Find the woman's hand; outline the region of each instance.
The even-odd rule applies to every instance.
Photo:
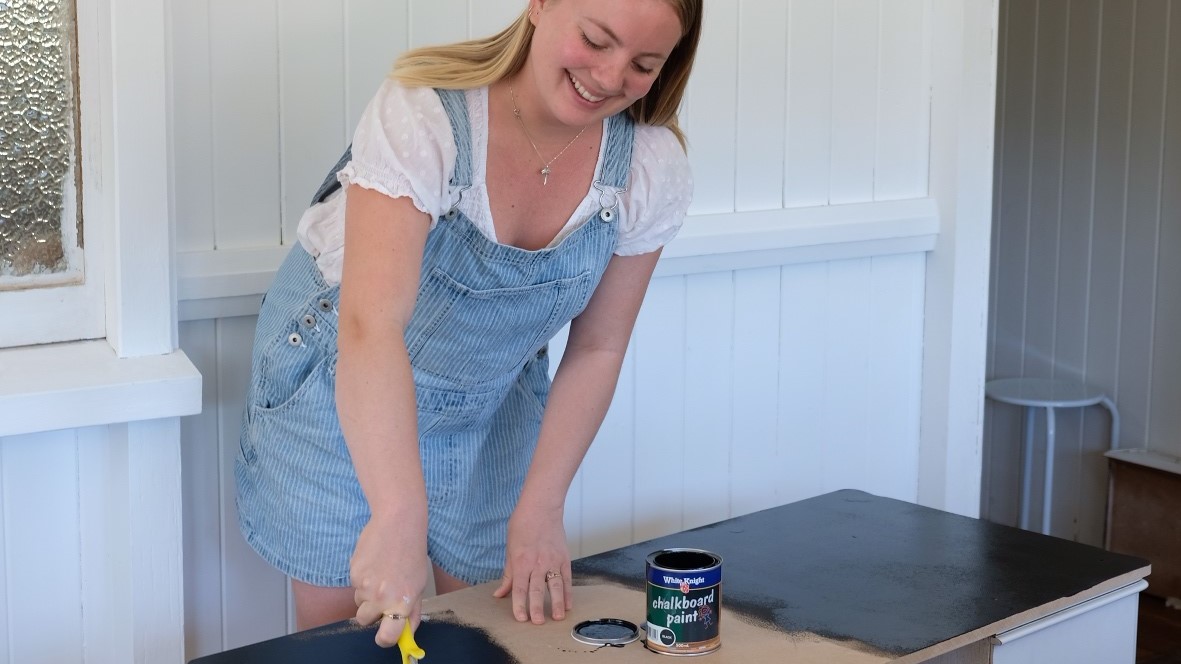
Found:
[[[570,557],[565,534],[561,509],[536,509],[521,503],[517,507],[509,521],[505,568],[502,583],[494,592],[494,597],[503,598],[511,592],[513,613],[518,622],[530,620],[535,624],[543,624],[545,620],[545,600],[547,593],[551,600],[553,620],[562,620],[573,605]]]
[[[381,621],[374,641],[381,647],[390,647],[396,644],[406,621],[410,621],[412,629],[417,629],[420,620],[422,596],[426,587],[429,564],[426,553],[426,525],[390,518],[381,519],[374,517],[364,528],[357,542],[350,564],[351,582],[355,589],[355,600],[358,607],[356,617],[358,623],[364,626]]]

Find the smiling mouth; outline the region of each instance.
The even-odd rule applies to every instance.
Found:
[[[585,100],[592,103],[597,103],[602,101],[607,97],[597,97],[592,94],[572,75],[568,73],[568,77],[577,93]]]

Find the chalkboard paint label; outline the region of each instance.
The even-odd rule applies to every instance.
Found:
[[[677,655],[699,655],[714,651],[720,646],[721,557],[711,552],[695,549],[666,549],[650,553],[646,558],[647,600],[647,647],[656,653]]]

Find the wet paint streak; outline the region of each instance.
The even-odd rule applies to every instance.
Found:
[[[347,662],[351,664],[389,664],[397,660],[397,650],[381,648],[374,643],[376,625],[365,627],[346,621],[214,655],[193,660],[191,664],[321,664],[325,662]],[[519,660],[497,642],[483,629],[459,622],[451,611],[431,615],[429,620],[423,622],[415,633],[416,641],[428,652],[423,661],[432,664],[521,664]]]
[[[914,652],[1047,603],[1082,592],[1112,578],[1145,567],[1146,561],[1063,540],[855,491],[841,491],[575,561],[574,572],[579,585],[601,578],[643,592],[645,557],[654,550],[679,547],[702,548],[718,553],[726,562],[723,602],[725,613],[794,635],[811,634],[852,644],[863,650],[897,656]]]

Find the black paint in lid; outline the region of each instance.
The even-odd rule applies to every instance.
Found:
[[[613,618],[599,618],[578,623],[572,630],[572,637],[577,641],[592,645],[621,645],[633,642],[639,638],[639,629],[636,624],[625,620]]]

